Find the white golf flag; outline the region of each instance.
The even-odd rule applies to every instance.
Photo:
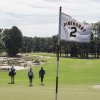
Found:
[[[61,14],[61,30],[60,39],[62,40],[69,41],[80,42],[89,43],[90,42],[91,30],[91,26],[88,24],[79,22],[75,20],[70,16],[66,14],[62,13]]]

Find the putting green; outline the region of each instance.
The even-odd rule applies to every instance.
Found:
[[[55,87],[50,87],[45,85],[43,86],[31,86],[33,87],[25,86],[26,85],[22,86],[20,84],[20,86],[13,84],[15,85],[10,85],[12,84],[5,86],[4,87],[0,87],[0,100],[55,100]],[[96,89],[91,86],[87,85],[76,85],[78,86],[73,86],[59,87],[58,96],[58,100],[100,100],[100,89]]]

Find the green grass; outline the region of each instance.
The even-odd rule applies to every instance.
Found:
[[[56,54],[52,53],[45,53],[40,52],[36,53],[25,53],[24,55],[37,56],[47,56],[52,57],[56,57]]]
[[[100,77],[99,79],[100,75],[100,71],[99,73],[100,69],[100,61],[98,60],[92,60],[88,59],[90,60],[80,59],[61,59],[61,61],[59,71],[59,75],[61,84],[95,84],[100,82]],[[64,78],[65,77],[67,78]]]
[[[9,86],[1,87],[0,88],[0,100],[55,100],[55,89],[54,87],[40,86],[36,87],[36,86],[31,87],[25,86],[7,85]],[[91,88],[87,86],[80,86],[74,87],[76,86],[72,87],[74,86],[67,86],[69,87],[64,87],[59,89],[58,98],[58,100],[99,100],[100,98],[100,90],[96,90]]]
[[[100,61],[97,59],[76,59],[64,58],[60,58],[59,67],[59,85],[58,100],[99,100],[100,98],[100,89],[93,88],[93,86],[100,83]],[[34,75],[33,83],[33,87],[29,87],[28,84],[28,79],[27,75],[28,69],[27,70],[17,71],[17,76],[16,74],[15,80],[16,84],[12,85],[7,83],[11,82],[10,81],[10,77],[8,76],[8,72],[0,72],[0,100],[54,100],[55,98],[55,92],[56,66],[56,58],[54,57],[52,58],[40,58],[49,61],[44,64],[37,66],[33,67]],[[44,67],[46,73],[44,81],[44,83],[46,85],[42,86],[40,85],[40,81],[38,73],[40,67]]]

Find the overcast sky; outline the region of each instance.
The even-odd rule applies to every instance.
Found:
[[[82,22],[85,21],[89,23],[94,22],[96,22],[100,20],[100,0],[0,0],[0,28],[10,28],[13,26],[17,26],[22,32],[24,36],[33,37],[35,36],[40,37],[51,37],[52,35],[56,35],[58,32],[58,27],[59,11],[59,7],[62,6],[62,11],[67,14],[68,14],[74,18],[75,19]]]

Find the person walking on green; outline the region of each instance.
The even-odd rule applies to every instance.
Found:
[[[11,84],[14,84],[14,78],[16,74],[14,67],[12,65],[12,67],[9,72],[9,76],[11,77]]]
[[[42,66],[41,69],[39,71],[39,78],[41,78],[41,85],[44,85],[43,82],[44,77],[45,73],[45,71]]]
[[[28,72],[29,84],[29,86],[32,86],[32,82],[34,77],[34,75],[31,67],[30,70]]]

